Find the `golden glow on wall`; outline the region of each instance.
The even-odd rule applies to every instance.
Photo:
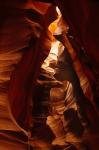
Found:
[[[57,27],[57,25],[61,17],[62,16],[60,11],[58,7],[56,7],[56,11],[58,15],[57,19],[53,22],[50,24],[48,28],[51,33],[53,34],[55,31]]]
[[[57,41],[54,37],[51,45],[51,49],[50,52],[48,56],[44,62],[42,66],[42,68],[48,71],[49,72],[53,73],[54,75],[54,69],[51,68],[50,65],[52,63],[56,64],[57,63],[58,55],[60,50],[60,43],[61,42]],[[56,7],[56,11],[58,15],[57,19],[49,25],[48,29],[49,29],[52,34],[52,35],[61,33],[61,29],[59,25],[58,27],[58,25],[60,21],[62,16],[60,11],[58,7]],[[63,49],[63,45],[62,48],[61,49]]]

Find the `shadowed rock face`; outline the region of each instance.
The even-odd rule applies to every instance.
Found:
[[[24,4],[16,1],[13,4],[13,1],[6,1],[6,3],[4,2],[0,2],[0,42],[0,95],[0,111],[1,109],[0,118],[0,130],[5,130],[20,131],[24,132],[23,127],[25,124],[24,120],[26,116],[26,112],[29,110],[26,107],[26,103],[29,104],[27,99],[25,93],[29,94],[27,89],[31,89],[28,86],[30,82],[30,76],[32,76],[31,72],[32,70],[34,68],[39,70],[41,65],[43,61],[48,54],[50,47],[50,38],[47,29],[48,21],[45,25],[43,22],[43,27],[40,22],[41,17],[43,21],[47,17],[44,15],[48,15],[47,11],[50,6],[51,8],[51,5],[43,5],[45,9],[42,9],[41,4],[35,4],[31,6],[28,2]],[[38,54],[39,49],[42,51],[42,55],[40,55],[38,62],[39,66],[37,69],[33,65],[33,61],[37,64],[35,61],[37,60],[33,57],[36,57],[40,54]],[[29,13],[31,13],[35,12],[36,13],[32,15],[37,15],[39,16],[37,20],[34,20],[35,17],[27,15],[30,8],[34,11]],[[45,31],[43,35],[43,36],[39,42],[39,38],[43,29]],[[33,44],[38,42],[39,43],[39,47],[38,50],[36,46]],[[33,74],[36,81],[37,75],[39,71],[38,70],[36,75]],[[31,44],[32,43],[33,48],[34,49],[30,50]],[[28,70],[29,69],[31,62],[32,64],[30,71]],[[9,96],[11,98],[8,98],[8,93],[10,93]],[[33,80],[31,78],[31,84]],[[19,113],[21,109],[22,113]],[[20,100],[18,101],[21,98],[21,102],[20,104]],[[25,60],[25,56],[26,54],[26,58]],[[27,75],[25,74],[27,71]],[[26,92],[23,90],[24,88]],[[9,91],[11,90],[11,94]],[[15,100],[15,96],[16,98],[17,100]],[[44,45],[44,47],[42,46],[41,45]],[[32,50],[37,49],[34,51]],[[41,42],[42,40],[42,44],[40,42]],[[24,133],[27,134],[27,132]],[[10,102],[10,107],[9,105]]]

